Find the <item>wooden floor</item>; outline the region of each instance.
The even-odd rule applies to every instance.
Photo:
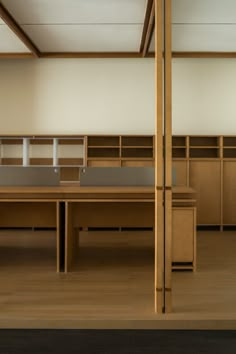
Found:
[[[76,265],[73,272],[66,274],[56,274],[55,233],[46,231],[2,231],[0,233],[0,327],[11,328],[25,327],[36,328],[169,328],[236,328],[236,232],[199,232],[197,239],[198,256],[196,273],[189,271],[173,271],[173,314],[154,314],[154,235],[150,232],[84,232],[80,238],[80,248]]]

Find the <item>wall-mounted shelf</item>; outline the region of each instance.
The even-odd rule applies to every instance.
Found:
[[[88,166],[113,166],[117,167],[126,166],[146,166],[147,161],[152,163],[147,166],[154,165],[154,148],[153,143],[154,139],[153,136],[88,136],[87,141],[87,158]]]
[[[54,137],[40,136],[9,137],[8,137],[0,137],[0,165],[7,165],[38,166],[51,166],[60,167],[62,180],[70,180],[70,174],[74,176],[71,180],[78,180],[78,175],[79,167],[85,165],[85,148],[84,137],[79,136],[77,137],[64,137],[58,136]]]
[[[186,158],[187,156],[187,150],[186,137],[184,136],[173,136],[172,139],[172,158],[175,159],[179,159]]]

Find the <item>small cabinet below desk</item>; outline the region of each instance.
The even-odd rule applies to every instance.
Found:
[[[173,207],[172,210],[172,269],[191,269],[196,270],[196,207]]]

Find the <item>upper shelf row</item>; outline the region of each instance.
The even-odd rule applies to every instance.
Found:
[[[37,137],[29,136],[24,137],[20,136],[4,136],[0,137],[0,164],[9,165],[42,165],[65,166],[102,166],[102,161],[108,160],[117,161],[116,165],[124,166],[137,164],[140,161],[147,166],[154,163],[154,154],[155,150],[154,143],[154,136],[150,135],[142,135],[137,136],[131,135],[94,135],[88,136],[35,136]],[[198,158],[236,158],[236,136],[172,136],[172,153],[173,159]]]

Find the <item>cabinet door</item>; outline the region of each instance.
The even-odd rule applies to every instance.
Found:
[[[187,176],[187,161],[185,160],[181,161],[181,160],[177,161],[172,161],[172,165],[174,170],[175,170],[176,180],[176,186],[186,186],[188,185]]]
[[[223,170],[223,208],[224,212],[223,213],[223,223],[227,225],[227,224],[236,225],[236,162],[234,161],[224,161]]]
[[[190,186],[196,190],[197,194],[197,225],[221,225],[221,169],[220,161],[215,161],[209,160],[205,161],[201,161],[190,161]]]
[[[195,233],[194,212],[194,208],[183,208],[177,207],[179,208],[172,208],[172,262],[194,262],[194,256],[195,238],[194,240]]]

